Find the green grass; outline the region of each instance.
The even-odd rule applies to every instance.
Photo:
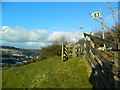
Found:
[[[40,61],[23,66],[18,67],[14,67],[6,70],[3,70],[2,74],[3,78],[3,88],[92,88],[92,86],[89,82],[89,78],[87,73],[87,69],[85,63],[85,59],[83,58],[79,58],[68,60],[70,61],[63,62],[60,57],[57,57],[49,59],[41,61]]]

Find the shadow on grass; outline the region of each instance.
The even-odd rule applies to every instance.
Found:
[[[120,81],[117,81],[113,78],[116,76],[112,73],[112,69],[113,69],[111,65],[111,69],[107,70],[103,67],[102,69],[101,67],[97,65],[94,69],[93,67],[92,70],[91,74],[89,78],[89,82],[93,85],[93,88],[91,89],[96,90],[98,88],[120,88]],[[120,79],[120,78],[118,75],[117,77]],[[120,74],[120,73],[118,74],[119,76]]]

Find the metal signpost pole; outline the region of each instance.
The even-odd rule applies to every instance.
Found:
[[[104,40],[105,38],[104,28],[103,25],[102,26],[102,36]],[[102,16],[100,17],[101,23],[103,24],[102,18]],[[100,9],[100,14],[102,15],[102,9]],[[106,49],[105,43],[104,45],[103,43],[104,47],[103,45],[104,49]]]
[[[100,22],[102,26],[102,38],[105,39],[105,35],[104,30],[102,17],[102,10],[100,9],[101,10],[97,12],[93,12],[91,15],[93,19],[101,18],[100,19],[99,23]],[[104,43],[103,45],[104,45],[103,49],[104,47],[104,51],[106,47]]]

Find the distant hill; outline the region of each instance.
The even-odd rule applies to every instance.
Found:
[[[41,49],[26,49],[18,48],[11,46],[0,46],[0,48],[10,49],[23,50],[28,50],[35,51],[39,51]]]
[[[72,59],[68,61],[64,62],[61,59],[61,57],[53,57],[55,58],[46,59],[42,61],[38,61],[30,64],[24,65],[26,66],[13,67],[9,69],[5,70],[2,71],[2,84],[3,88],[92,88],[92,86],[89,82],[89,79],[86,64],[85,65],[86,61],[85,58],[80,58]]]
[[[40,49],[26,49],[18,48],[11,46],[0,46],[0,48],[9,49],[18,50],[24,52],[29,52],[36,53],[40,53]]]
[[[10,46],[0,46],[0,48],[11,49],[15,49],[19,50],[19,48],[17,48]]]
[[[17,61],[27,61],[25,60],[29,61],[31,59],[38,57],[40,54],[40,50],[38,49],[23,49],[10,46],[0,46],[1,49],[0,49],[2,53],[1,52],[2,56],[1,54],[2,58],[2,62],[7,64],[10,63],[8,64],[13,64]]]

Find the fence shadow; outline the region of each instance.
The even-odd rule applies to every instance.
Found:
[[[120,89],[120,85],[120,82],[117,82],[114,78],[114,74],[113,73],[109,71],[103,72],[102,68],[101,70],[98,70],[98,66],[99,68],[98,64],[95,68],[92,68],[92,70],[91,74],[89,78],[89,82],[93,85],[93,88],[91,89],[96,90],[98,88],[116,88],[116,84],[116,83],[119,83],[119,84],[117,84],[118,86],[117,87],[119,87]],[[112,72],[112,68],[111,66],[111,70]]]

